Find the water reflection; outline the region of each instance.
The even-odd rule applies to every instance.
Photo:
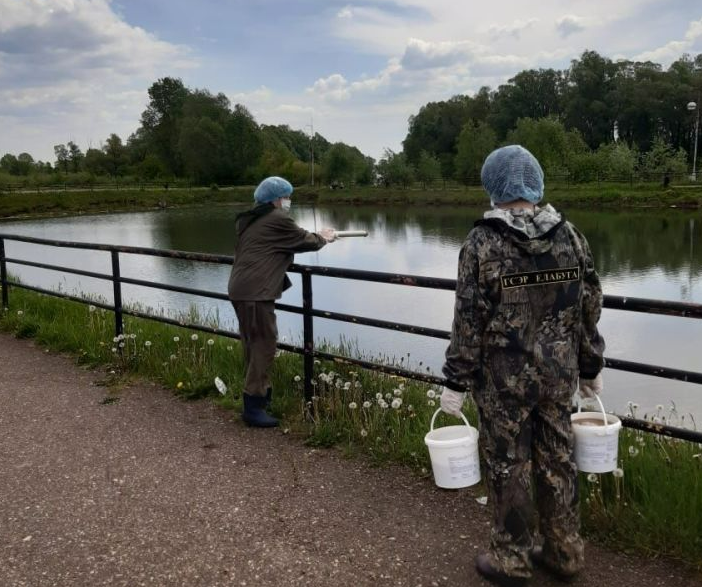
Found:
[[[702,215],[678,210],[606,211],[565,211],[589,239],[606,294],[702,302],[702,246]],[[301,263],[454,278],[459,247],[482,209],[407,206],[293,207],[293,214],[300,224],[310,229],[333,226],[339,229],[368,229],[370,237],[342,240],[317,252],[298,255],[296,260]],[[0,231],[67,240],[110,243],[225,254],[231,254],[233,246],[233,219],[242,207],[221,207],[0,223]],[[381,284],[366,284],[350,280],[314,277],[314,307],[448,330],[451,324],[453,305],[452,293]],[[601,327],[608,343],[607,356],[698,371],[702,370],[699,350],[702,346],[702,321],[616,311],[604,311]],[[315,336],[337,342],[341,336],[358,340],[359,347],[368,353],[399,357],[436,372],[441,365],[446,342],[422,337],[315,319]],[[609,407],[623,412],[629,399],[641,404],[640,413],[654,411],[656,404],[674,401],[680,412],[691,411],[702,420],[702,387],[608,370],[606,396]],[[126,276],[225,292],[229,267],[162,258],[124,255],[121,272]],[[237,328],[234,313],[230,304],[137,286],[125,286],[124,298],[127,303],[141,303],[170,313],[194,305],[201,311],[218,317],[224,327]],[[7,256],[29,257],[100,272],[109,271],[109,256],[105,253],[46,248],[20,243],[7,243]],[[110,300],[111,284],[30,268],[10,266],[10,270],[37,285],[98,293]],[[301,317],[280,313],[280,334],[300,340]],[[301,289],[299,276],[292,275],[294,287],[284,295],[283,302],[300,305]]]

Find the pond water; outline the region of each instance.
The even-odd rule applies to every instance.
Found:
[[[632,211],[603,211],[565,210],[566,215],[587,235],[606,294],[702,303],[702,213],[676,210],[647,209]],[[325,226],[369,230],[369,237],[339,240],[318,252],[296,255],[297,263],[451,278],[455,278],[458,252],[465,236],[484,210],[458,207],[366,206],[309,207],[293,206],[292,213],[299,224],[311,230]],[[243,209],[238,206],[197,208],[5,222],[0,223],[0,232],[63,240],[126,245],[226,254],[233,254],[233,217]],[[453,294],[449,292],[314,276],[313,285],[315,308],[446,330],[450,330],[453,311]],[[600,324],[609,357],[697,371],[702,370],[702,320],[605,310]],[[414,368],[439,374],[447,341],[315,318],[315,338],[337,343],[343,338],[369,356],[401,357]],[[657,404],[665,405],[665,414],[675,405],[679,415],[692,416],[702,423],[702,386],[606,369],[604,399],[606,407],[624,414],[629,400],[639,404],[637,416],[654,413]],[[229,267],[146,256],[122,255],[122,275],[226,293]],[[123,301],[174,314],[195,306],[201,313],[217,318],[224,328],[238,329],[230,304],[137,286],[124,286]],[[110,271],[109,254],[7,242],[7,255],[102,272]],[[111,301],[111,283],[15,265],[8,269],[27,283],[74,292],[99,294]],[[301,341],[302,317],[279,311],[279,332],[288,340]],[[291,274],[294,286],[280,301],[301,306],[300,276]]]

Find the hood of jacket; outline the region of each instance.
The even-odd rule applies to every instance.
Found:
[[[565,217],[549,204],[542,207],[536,206],[534,210],[522,209],[496,208],[485,213],[482,219],[476,222],[476,226],[490,226],[512,241],[515,245],[529,254],[535,255],[542,254],[549,251],[553,244],[553,236],[556,232],[565,222]]]
[[[248,228],[255,222],[264,216],[276,209],[274,205],[270,203],[265,203],[256,206],[249,210],[238,214],[235,218],[235,225],[238,239],[240,238],[244,231]]]

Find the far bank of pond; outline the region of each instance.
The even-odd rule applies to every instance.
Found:
[[[220,188],[120,189],[89,189],[58,191],[31,191],[0,193],[0,219],[120,212],[138,210],[252,202],[253,186]],[[635,208],[639,207],[699,209],[702,205],[702,185],[686,184],[665,188],[655,183],[628,184],[594,183],[569,185],[564,183],[547,186],[545,200],[553,204],[576,208]],[[303,186],[296,188],[294,197],[300,203],[330,206],[336,204],[394,205],[483,206],[487,204],[487,198],[480,186],[446,187],[438,184],[424,188],[355,187],[343,189]]]

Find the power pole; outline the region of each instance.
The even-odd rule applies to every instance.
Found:
[[[313,120],[311,117],[311,121],[309,125],[307,125],[310,129],[310,151],[311,173],[311,185],[314,186],[314,133]]]

